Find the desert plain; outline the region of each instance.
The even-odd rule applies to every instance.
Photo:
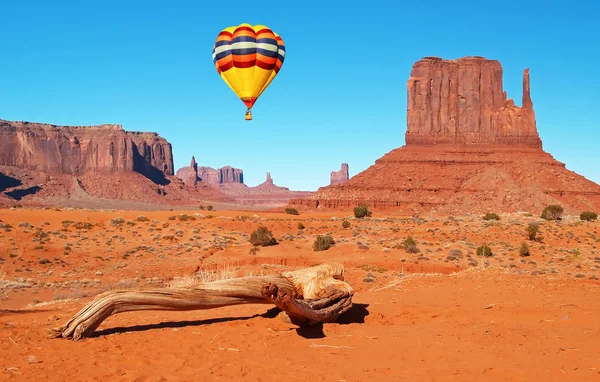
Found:
[[[388,216],[375,212],[371,217],[356,219],[351,212],[303,212],[294,216],[281,211],[125,211],[66,208],[15,208],[0,210],[0,381],[193,381],[208,380],[421,381],[596,381],[600,379],[599,293],[600,289],[600,222],[567,215],[558,221],[547,221],[526,213],[500,214],[500,220],[483,220],[481,215],[445,216]],[[102,323],[92,337],[77,341],[48,338],[49,330],[63,324],[101,292],[117,289],[184,286],[224,278],[273,274],[331,261],[345,265],[345,279],[355,290],[352,309],[337,322],[304,329],[282,319],[276,307],[267,303],[182,312],[156,311],[127,312],[112,316]],[[269,228],[279,244],[255,248],[249,241],[250,233],[260,226]],[[331,234],[336,244],[325,251],[314,251],[313,244],[317,235]],[[532,222],[540,224],[536,240],[528,239],[527,226]],[[492,257],[478,256],[475,249],[485,243],[492,249]],[[408,251],[401,245],[408,236],[413,238],[419,251]],[[519,255],[523,241],[529,246],[529,256]]]

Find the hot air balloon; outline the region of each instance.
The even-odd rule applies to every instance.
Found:
[[[285,57],[285,45],[280,36],[264,25],[252,25],[244,23],[237,26],[232,26],[224,29],[219,33],[213,48],[213,61],[220,76],[242,101],[247,107],[245,120],[252,120],[251,109],[259,97],[273,80],[281,68]]]

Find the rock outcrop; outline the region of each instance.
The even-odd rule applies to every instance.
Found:
[[[184,183],[173,175],[173,161],[170,143],[155,133],[130,132],[123,130],[120,125],[106,125],[82,127],[75,126],[69,127],[27,122],[11,122],[0,120],[0,205],[13,205],[17,203],[30,206],[74,206],[90,208],[141,209],[159,209],[168,206],[194,206],[207,201],[231,203],[236,201],[209,185],[198,186],[192,189],[184,187]]]
[[[291,199],[307,197],[313,194],[313,192],[307,191],[292,191],[286,187],[275,185],[270,173],[268,171],[264,182],[254,187],[249,187],[244,184],[229,183],[220,185],[220,189],[227,195],[235,199],[238,203],[246,205],[254,205],[274,207],[280,207],[286,205]]]
[[[185,182],[186,185],[194,187],[199,182],[215,185],[234,183],[243,183],[243,169],[236,169],[230,166],[226,166],[219,169],[203,166],[198,166],[193,156],[190,165],[177,170],[176,176]]]
[[[528,211],[537,215],[549,204],[562,204],[568,214],[600,209],[600,186],[571,171],[543,150],[541,141],[538,135],[530,92],[529,70],[524,71],[522,107],[515,106],[502,89],[502,69],[498,61],[473,56],[452,61],[435,58],[425,58],[415,63],[408,84],[408,105],[406,145],[391,151],[376,161],[374,165],[354,176],[342,185],[323,187],[307,198],[292,200],[290,204],[299,207],[326,209],[350,209],[364,202],[376,210],[384,210],[388,213],[412,214],[417,213],[451,214]]]
[[[186,186],[191,187],[195,187],[200,180],[198,176],[198,166],[193,155],[190,164],[191,165],[181,168],[176,172],[176,176],[183,181]]]
[[[341,168],[341,170],[337,171],[332,171],[330,175],[330,185],[337,185],[342,184],[349,180],[349,165],[346,163],[342,163]]]
[[[445,60],[434,57],[426,57],[414,64],[408,84],[408,99],[406,144],[513,144],[541,148],[542,144],[537,131],[534,111],[530,96],[529,70],[525,69],[523,80],[523,95],[521,107],[516,106],[512,99],[508,99],[502,83],[503,70],[500,63],[495,60],[487,60],[481,57],[467,57],[456,60]]]
[[[137,172],[156,182],[165,176],[174,174],[171,144],[155,133],[127,132],[119,125],[79,126],[60,126],[37,123],[0,121],[0,165],[56,173],[78,175],[90,171],[121,172]]]

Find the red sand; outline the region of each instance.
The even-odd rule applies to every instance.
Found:
[[[108,212],[25,210],[0,210],[0,223],[14,226],[9,233],[0,228],[0,268],[5,272],[4,283],[22,276],[29,287],[10,290],[0,309],[0,379],[20,381],[182,381],[213,380],[436,381],[533,381],[600,381],[600,306],[597,302],[600,222],[582,223],[575,220],[542,223],[543,243],[528,241],[532,256],[523,259],[517,254],[527,223],[538,219],[519,215],[503,216],[500,222],[484,223],[479,216],[435,219],[351,220],[351,228],[341,229],[341,213],[306,213],[299,216],[259,212],[255,223],[252,212],[201,211],[206,218],[193,221],[168,220],[180,212]],[[346,265],[346,279],[356,290],[354,309],[338,323],[325,325],[322,329],[300,329],[281,320],[271,305],[250,305],[189,312],[134,312],[112,316],[101,325],[95,337],[77,341],[46,338],[46,330],[63,324],[98,292],[126,284],[138,287],[167,284],[174,276],[188,275],[198,267],[236,270],[239,275],[277,272],[327,261],[340,261]],[[281,243],[252,255],[246,236],[261,223],[271,229]],[[312,252],[313,235],[330,232],[337,243],[326,252]],[[411,234],[422,252],[413,255],[392,247]],[[85,230],[60,231],[64,220],[104,225]],[[141,214],[151,220],[113,229],[108,222],[114,217],[135,220]],[[475,256],[475,247],[486,241],[496,254],[487,260]],[[36,240],[36,226],[50,237],[41,246]],[[461,249],[457,260],[447,258],[451,249]],[[245,221],[230,220],[242,215],[251,217]],[[34,228],[18,227],[21,222],[29,222]],[[298,221],[307,226],[299,235]],[[72,249],[64,254],[67,241]]]

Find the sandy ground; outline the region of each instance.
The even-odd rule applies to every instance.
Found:
[[[134,212],[94,212],[82,210],[17,210],[0,210],[0,293],[5,292],[0,303],[0,380],[31,381],[183,381],[213,380],[422,381],[600,381],[600,271],[600,222],[582,222],[569,218],[559,222],[543,222],[523,215],[503,215],[499,222],[485,222],[478,216],[421,219],[378,216],[361,221],[349,218],[350,228],[342,228],[343,213],[303,213],[297,217],[280,213],[233,211],[180,211]],[[47,330],[63,324],[99,292],[122,287],[166,286],[192,279],[267,274],[325,262],[338,260],[346,266],[346,279],[355,289],[354,308],[337,323],[305,330],[284,322],[271,305],[249,305],[188,312],[132,312],[109,317],[92,337],[79,341],[46,338]],[[252,254],[248,237],[259,224],[270,228],[280,243]],[[327,251],[315,252],[311,248],[316,234],[330,233],[337,243]],[[526,240],[527,223],[539,221],[542,243]],[[398,245],[409,235],[415,239],[420,253],[408,253]],[[475,248],[486,241],[495,255],[484,259],[476,255]],[[525,240],[532,256],[519,257],[519,247]]]

